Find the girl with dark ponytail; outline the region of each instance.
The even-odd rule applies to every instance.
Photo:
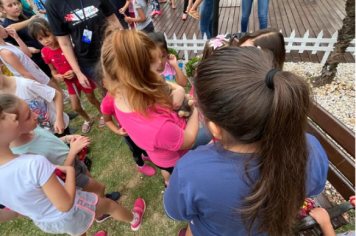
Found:
[[[189,222],[189,229],[181,229],[181,235],[279,235],[291,235],[298,211],[306,197],[320,194],[324,188],[327,176],[328,160],[325,152],[316,138],[306,133],[308,112],[311,101],[308,84],[304,79],[292,73],[273,69],[273,54],[254,47],[229,47],[217,51],[199,65],[195,83],[198,106],[205,118],[207,126],[218,142],[198,148],[188,153],[177,163],[164,196],[164,204],[167,215],[174,220]]]

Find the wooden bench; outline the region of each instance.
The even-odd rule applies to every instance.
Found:
[[[315,136],[319,141],[325,150],[330,161],[328,175],[328,180],[332,185],[343,197],[346,201],[351,196],[355,195],[355,134],[332,115],[319,105],[314,103],[311,108],[309,119],[310,117],[309,126],[309,133]],[[303,235],[307,236],[312,235],[322,235],[322,232],[318,224],[308,229],[297,232],[297,235]],[[333,206],[324,194],[322,194],[315,199],[316,205],[327,209],[333,208]],[[336,229],[349,223],[341,216],[332,219],[333,228]]]

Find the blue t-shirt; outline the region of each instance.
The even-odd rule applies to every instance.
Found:
[[[170,183],[164,195],[164,205],[166,213],[173,220],[189,222],[192,232],[194,236],[199,236],[222,235],[226,236],[247,235],[244,225],[240,217],[235,210],[241,207],[242,201],[241,199],[250,193],[249,187],[246,184],[247,179],[244,171],[246,157],[241,154],[231,152],[223,149],[219,143],[215,143],[200,147],[186,154],[177,164],[170,179]],[[314,196],[319,194],[323,191],[326,181],[329,162],[326,154],[322,147],[316,138],[308,134],[307,138],[310,145],[306,187],[307,196]],[[250,172],[252,179],[256,180],[259,174],[258,170]],[[249,166],[251,167],[255,166],[257,161]]]

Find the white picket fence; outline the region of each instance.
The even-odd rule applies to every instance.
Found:
[[[312,51],[311,54],[315,54],[318,52],[325,52],[323,57],[321,63],[324,64],[332,51],[334,50],[334,45],[337,41],[338,32],[334,33],[331,38],[323,38],[323,30],[318,34],[317,38],[309,38],[309,30],[305,33],[303,37],[295,37],[295,30],[293,30],[289,37],[285,37],[284,39],[286,43],[286,52],[289,53],[293,50],[297,50],[299,54],[305,51]],[[194,34],[192,39],[188,39],[184,33],[182,39],[178,39],[174,33],[172,40],[166,37],[168,47],[175,49],[177,51],[184,51],[184,60],[187,62],[189,59],[189,52],[192,51],[195,53],[198,53],[198,51],[203,51],[207,39],[205,35],[203,39],[198,39],[195,34]],[[355,55],[355,38],[349,46],[346,51],[351,52],[354,57]]]

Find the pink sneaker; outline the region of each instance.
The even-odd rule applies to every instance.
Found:
[[[151,14],[151,17],[153,17],[158,14],[158,11],[154,10],[153,11]]]
[[[139,218],[136,224],[131,224],[131,228],[133,231],[137,231],[140,227],[145,210],[146,206],[145,202],[143,198],[140,198],[136,199],[133,210],[133,213],[137,214]]]
[[[106,236],[107,235],[105,231],[99,231],[99,232],[93,235],[94,236]]]
[[[158,15],[161,15],[162,13],[161,9],[160,11],[156,11]]]
[[[143,161],[148,161],[152,162],[152,161],[148,155],[147,157],[143,155],[142,156]]]
[[[146,164],[145,163],[143,167],[141,167],[137,166],[137,170],[142,173],[148,176],[154,176],[156,174],[156,170],[152,167]]]

